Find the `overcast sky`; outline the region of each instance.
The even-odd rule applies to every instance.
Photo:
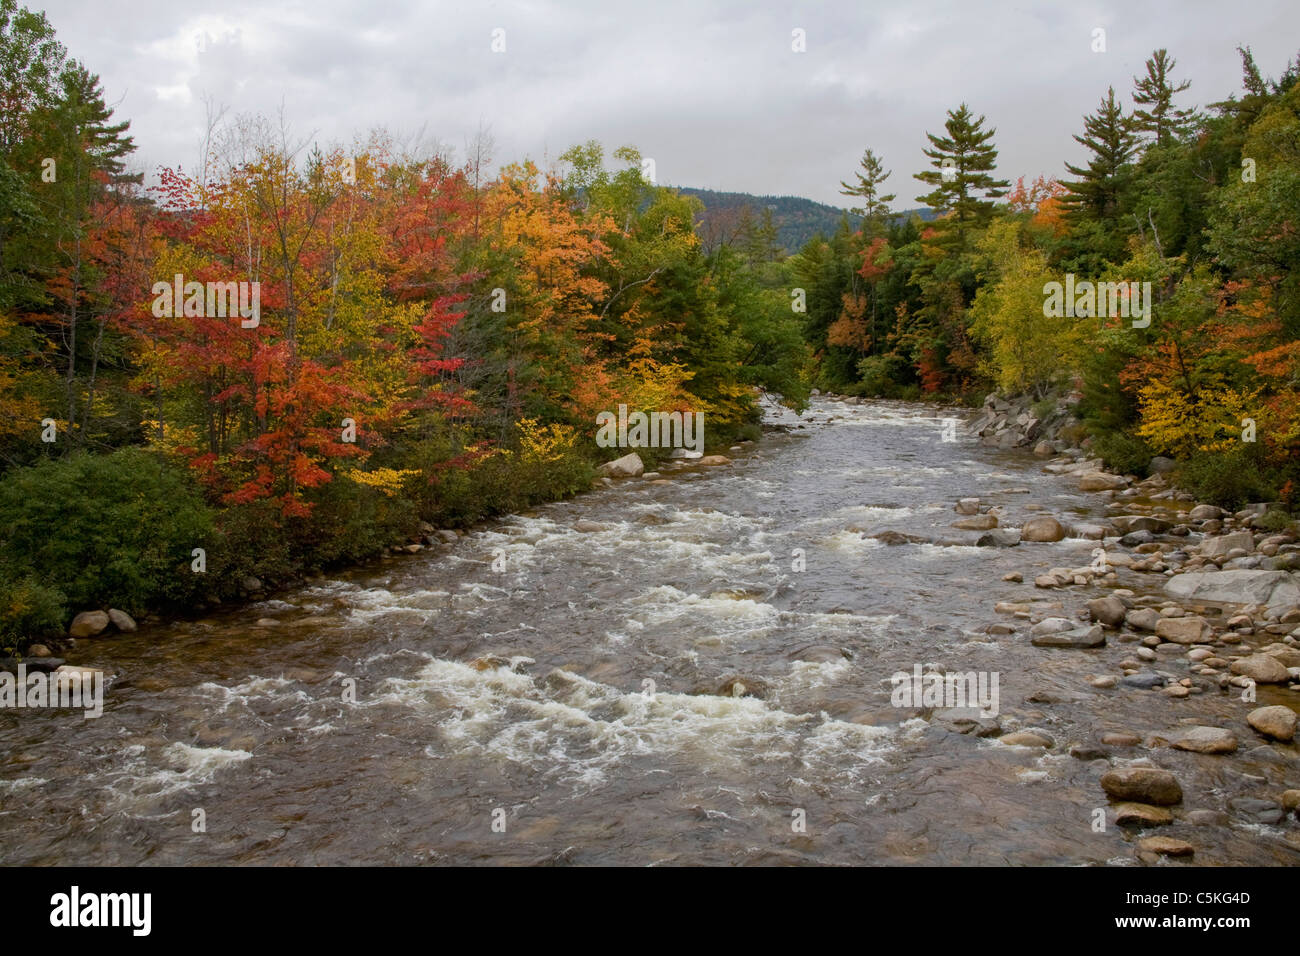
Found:
[[[375,126],[448,144],[460,154],[480,124],[490,128],[499,162],[530,158],[545,165],[574,143],[596,138],[609,149],[631,143],[654,160],[659,183],[797,196],[845,206],[838,180],[849,178],[868,145],[884,158],[898,209],[913,207],[925,188],[910,176],[927,167],[925,131],[940,131],[947,111],[965,100],[995,128],[1001,176],[1063,175],[1062,160],[1079,161],[1083,150],[1070,139],[1112,83],[1129,107],[1132,81],[1153,49],[1164,46],[1177,59],[1176,76],[1193,80],[1183,105],[1205,105],[1241,88],[1237,44],[1250,45],[1265,76],[1279,75],[1300,45],[1300,3],[1294,0],[1031,3],[1025,2],[832,0],[820,3],[767,3],[742,0],[619,0],[439,2],[107,0],[24,0],[31,9],[44,9],[69,52],[102,77],[108,101],[133,125],[139,167],[194,166],[205,123],[204,94],[238,112],[276,114],[282,104],[296,133],[343,144]],[[1106,30],[1104,53],[1092,52],[1094,29]],[[492,52],[493,30],[504,30],[505,52]],[[791,50],[796,28],[806,35],[806,53]]]

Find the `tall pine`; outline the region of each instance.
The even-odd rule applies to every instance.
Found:
[[[935,169],[913,175],[919,180],[934,187],[933,191],[916,199],[939,213],[953,213],[945,228],[953,237],[958,248],[964,247],[969,229],[988,223],[996,206],[992,200],[1005,195],[1010,181],[996,179],[989,174],[996,168],[997,151],[991,142],[995,129],[982,129],[986,117],[974,118],[964,102],[956,111],[949,110],[945,126],[947,136],[926,134],[932,145],[923,152],[931,159]],[[984,199],[977,195],[976,191],[984,193]]]
[[[1112,86],[1096,113],[1084,117],[1084,135],[1074,135],[1073,139],[1088,149],[1092,154],[1085,168],[1066,163],[1066,169],[1076,177],[1076,181],[1063,183],[1068,192],[1066,203],[1072,218],[1113,219],[1119,211],[1121,193],[1126,182],[1130,161],[1137,147],[1137,139],[1130,120],[1124,116],[1121,104],[1117,100]]]
[[[1170,78],[1176,63],[1163,48],[1157,50],[1146,62],[1147,75],[1141,78],[1134,77],[1135,88],[1133,98],[1137,106],[1133,118],[1134,128],[1138,133],[1151,133],[1157,146],[1163,146],[1187,131],[1192,121],[1193,110],[1173,108],[1173,96],[1191,87],[1188,80],[1175,86]]]

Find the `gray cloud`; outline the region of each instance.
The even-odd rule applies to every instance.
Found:
[[[1072,136],[1112,83],[1128,105],[1132,80],[1154,48],[1166,46],[1177,60],[1177,76],[1193,80],[1184,102],[1203,106],[1240,88],[1237,44],[1249,44],[1265,74],[1278,75],[1292,56],[1300,22],[1293,0],[1241,4],[1164,0],[1139,5],[934,2],[760,4],[717,0],[442,3],[347,3],[340,0],[229,2],[50,0],[43,6],[69,52],[102,77],[109,100],[132,124],[143,168],[195,163],[204,127],[204,94],[239,112],[276,114],[281,105],[297,133],[345,143],[379,125],[399,135],[420,131],[458,148],[483,124],[491,127],[499,161],[551,161],[571,144],[597,138],[610,149],[630,142],[655,159],[659,182],[773,194],[794,194],[840,205],[838,180],[849,178],[866,146],[884,157],[901,209],[924,191],[911,175],[925,168],[925,133],[941,128],[947,110],[965,100],[995,128],[1002,176],[1063,175],[1063,161],[1082,158]],[[806,30],[807,53],[791,52],[791,30]],[[1105,54],[1090,50],[1095,27],[1107,30]],[[505,29],[506,53],[491,52],[491,32]]]

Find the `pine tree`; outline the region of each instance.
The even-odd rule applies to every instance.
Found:
[[[949,110],[945,128],[948,135],[941,137],[926,133],[933,146],[922,151],[933,161],[936,170],[915,174],[915,178],[935,187],[932,192],[916,199],[940,213],[952,212],[951,226],[959,247],[964,245],[967,231],[973,226],[981,225],[991,218],[995,205],[991,200],[1005,195],[1010,181],[994,179],[989,173],[996,168],[997,149],[990,142],[996,129],[983,130],[984,115],[975,120],[964,102],[956,112]],[[973,190],[984,191],[985,199],[972,194]]]
[[[1135,90],[1133,98],[1136,105],[1150,107],[1150,109],[1136,109],[1133,118],[1134,129],[1141,133],[1152,133],[1157,146],[1166,145],[1171,139],[1184,133],[1189,127],[1192,120],[1193,111],[1175,109],[1172,104],[1173,96],[1191,87],[1189,80],[1174,86],[1170,76],[1176,63],[1163,48],[1156,51],[1146,62],[1147,75],[1140,79],[1134,76]]]
[[[880,191],[882,183],[890,176],[892,171],[884,171],[882,162],[871,149],[867,149],[860,163],[862,171],[855,173],[858,182],[855,186],[841,180],[841,193],[846,196],[862,198],[862,205],[851,210],[864,218],[864,231],[870,229],[873,233],[881,230],[890,212],[888,204],[896,198],[895,194],[881,195]]]
[[[1108,220],[1117,214],[1122,189],[1126,179],[1125,171],[1138,143],[1130,120],[1124,116],[1121,104],[1117,100],[1112,86],[1096,113],[1084,117],[1085,135],[1074,135],[1073,139],[1090,150],[1093,154],[1085,168],[1066,163],[1066,169],[1079,179],[1064,184],[1069,193],[1066,202],[1072,218],[1091,217]]]

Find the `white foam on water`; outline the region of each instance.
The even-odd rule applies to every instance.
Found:
[[[125,766],[109,772],[114,779],[109,785],[115,803],[120,807],[136,805],[145,800],[154,800],[210,782],[221,770],[248,761],[253,755],[248,751],[197,747],[179,741],[163,749],[159,754],[174,766],[147,771],[145,747],[133,746],[124,749]]]
[[[845,554],[861,554],[887,546],[878,539],[869,537],[865,533],[846,530],[841,530],[833,534],[819,538],[817,542],[829,550]]]
[[[385,700],[419,709],[446,713],[438,725],[440,740],[425,749],[430,757],[443,758],[457,754],[491,755],[553,775],[582,789],[603,785],[622,762],[644,755],[660,762],[668,755],[688,759],[706,771],[728,771],[743,775],[758,753],[767,761],[792,760],[833,779],[853,779],[890,749],[889,729],[865,727],[811,715],[787,713],[759,699],[667,693],[628,693],[566,671],[555,671],[540,680],[502,668],[481,671],[461,662],[434,660],[413,678],[387,680]]]
[[[4,780],[0,780],[0,791],[12,795],[40,786],[48,782],[46,779],[37,777],[21,777],[19,778]]]

